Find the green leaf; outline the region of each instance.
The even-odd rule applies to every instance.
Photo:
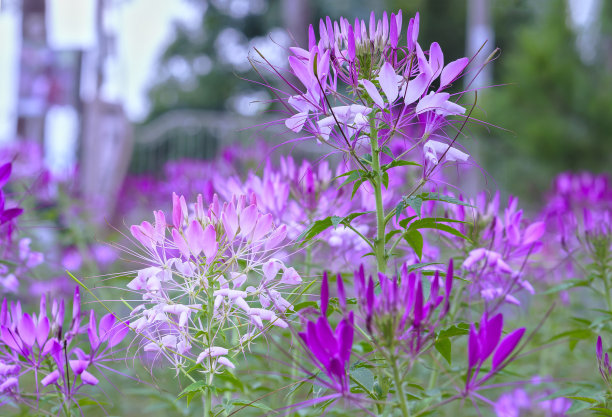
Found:
[[[469,334],[470,324],[466,322],[458,323],[440,331],[438,334],[438,339],[455,337]]]
[[[423,246],[423,237],[419,231],[415,230],[409,230],[404,234],[404,238],[408,244],[412,247],[419,259],[421,261]]]
[[[368,154],[363,155],[361,159],[370,164],[372,163],[372,155],[368,153]]]
[[[429,262],[427,263],[417,263],[407,266],[407,271],[410,272],[414,271],[415,270],[424,268],[429,266],[436,265],[440,265],[444,263],[436,262]]]
[[[382,176],[382,185],[386,188],[384,189],[388,189],[389,180],[389,176],[388,172],[384,172]]]
[[[456,229],[452,227],[445,224],[439,223],[436,221],[431,221],[436,218],[427,218],[414,221],[411,225],[409,229],[421,229],[423,228],[440,230],[461,238],[467,240],[465,241],[471,242],[471,240]],[[453,222],[453,219],[441,219],[441,221],[449,222]]]
[[[349,174],[348,175],[347,179],[338,187],[340,188],[361,178],[362,178],[362,170],[354,170],[344,174],[343,175]]]
[[[612,410],[606,409],[608,408],[598,407],[590,407],[589,410],[598,412],[600,414],[598,415],[608,416],[612,416]]]
[[[589,282],[585,280],[581,279],[569,279],[561,283],[552,287],[545,291],[539,294],[552,294],[563,291],[573,288],[577,287],[588,286]]]
[[[204,381],[196,381],[185,388],[178,396],[178,398],[181,398],[188,394],[192,393],[201,392],[205,392],[209,387],[209,385]]]
[[[351,195],[351,199],[352,199],[363,182],[365,182],[365,179],[362,178],[355,182]]]
[[[264,404],[262,404],[255,402],[248,402],[237,400],[235,400],[231,402],[232,405],[243,408],[250,407],[256,408],[266,412],[269,413],[277,414],[279,412],[275,410]]]
[[[422,193],[418,195],[422,200],[437,201],[445,202],[453,204],[465,206],[470,207],[475,207],[470,204],[451,196],[446,196],[439,193],[429,193],[425,192],[427,193]]]
[[[585,329],[575,329],[567,331],[558,334],[549,339],[546,343],[549,343],[556,340],[565,338],[572,339],[577,340],[575,339],[581,340],[588,339],[592,338],[593,334],[592,334],[591,330]]]
[[[343,218],[339,216],[331,216],[331,219],[330,217],[333,227],[335,228],[342,222]]]
[[[356,218],[366,214],[370,214],[375,212],[373,211],[367,211],[365,212],[358,212],[352,213],[348,215],[343,218],[342,223],[346,225],[346,224],[350,224],[350,222]]]
[[[590,403],[595,404],[599,402],[598,400],[592,398],[579,396],[565,396],[564,398],[570,399],[573,400],[581,401]]]
[[[350,371],[350,377],[368,392],[371,392],[373,389],[375,380],[374,375],[368,368],[362,367],[358,367]]]
[[[399,223],[400,227],[405,228],[407,227],[408,223],[417,217],[416,214],[415,216],[411,216],[401,220]]]
[[[319,234],[328,228],[332,226],[332,221],[330,217],[321,220],[317,220],[309,226],[300,234],[296,240],[297,242],[301,242],[300,246],[307,241],[312,239]]]
[[[416,212],[419,217],[421,217],[421,209],[423,201],[420,197],[414,196],[412,196],[404,200],[405,204],[406,204],[412,208]]]
[[[399,160],[395,160],[391,162],[382,166],[381,169],[382,171],[386,171],[392,168],[400,166],[417,166],[421,167],[422,165],[415,162],[409,161]]]
[[[294,305],[293,310],[293,311],[297,312],[303,309],[311,307],[316,309],[318,306],[318,304],[316,302],[312,301],[303,301],[305,302],[301,302]]]
[[[400,230],[395,229],[397,230],[393,230],[387,233],[385,237],[385,243],[389,242],[392,237],[401,232],[400,231]]]
[[[406,206],[403,200],[401,200],[398,204],[395,209],[395,213],[396,221],[399,221],[399,217],[400,217],[402,212]]]
[[[392,158],[394,159],[394,156],[391,150],[388,146],[383,146],[381,150],[382,150],[382,152],[386,154]]]
[[[436,340],[435,345],[436,350],[441,354],[448,363],[450,366],[451,364],[451,353],[452,347],[451,342],[449,338],[442,338],[444,339]]]

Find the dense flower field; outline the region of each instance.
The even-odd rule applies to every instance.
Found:
[[[130,227],[118,226],[107,245],[83,238],[88,219],[65,183],[44,175],[41,161],[16,158],[20,150],[7,150],[0,168],[2,248],[0,285],[5,295],[0,312],[0,389],[3,415],[131,415],[145,411],[152,415],[336,415],[415,416],[436,415],[563,416],[583,412],[608,416],[612,373],[610,362],[612,295],[612,188],[606,176],[587,173],[561,173],[535,213],[524,213],[518,200],[487,189],[471,197],[462,192],[462,174],[479,168],[462,144],[469,125],[487,123],[472,117],[478,92],[458,88],[480,71],[468,57],[446,63],[440,44],[419,45],[419,14],[407,20],[398,12],[360,22],[321,20],[318,32],[310,25],[308,49],[291,48],[287,69],[276,68],[257,50],[253,64],[283,110],[279,123],[296,136],[287,142],[317,141],[324,157],[302,161],[286,152],[292,144],[269,152],[269,160],[252,162],[250,149],[228,149],[218,161],[184,161],[168,163],[165,179],[129,178],[118,206],[124,220],[155,209]],[[35,227],[50,218],[71,226],[62,236]],[[40,278],[42,268],[58,278]],[[58,209],[48,206],[52,198],[62,203]]]

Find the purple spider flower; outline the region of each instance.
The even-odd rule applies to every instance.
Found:
[[[337,393],[328,398],[335,398],[350,393],[348,372],[354,335],[354,319],[352,311],[347,313],[333,331],[327,317],[327,309],[329,301],[329,291],[327,273],[324,273],[321,287],[320,300],[320,315],[316,321],[306,321],[306,331],[298,333],[305,345],[309,356],[315,365],[329,379],[328,386]],[[341,276],[338,276],[338,286],[341,304],[345,305],[345,301]]]
[[[285,81],[291,90],[282,100],[289,114],[284,121],[286,127],[295,133],[306,132],[308,137],[315,137],[319,143],[326,143],[336,151],[354,156],[368,145],[371,127],[376,127],[379,146],[401,147],[400,153],[418,147],[423,150],[424,160],[430,167],[428,177],[437,166],[447,162],[467,160],[468,155],[458,149],[454,139],[445,136],[441,129],[454,122],[448,117],[464,115],[466,109],[453,101],[451,94],[445,91],[466,69],[470,59],[464,58],[445,64],[442,51],[438,43],[432,43],[428,51],[424,51],[417,41],[419,29],[419,14],[409,21],[405,47],[400,44],[403,17],[401,12],[389,14],[385,13],[378,21],[373,12],[368,22],[357,20],[353,23],[343,18],[334,22],[328,17],[320,21],[318,43],[312,25],[309,29],[309,43],[307,49],[296,47],[290,48],[289,71],[302,85],[294,85],[276,68],[263,58],[269,70]],[[343,84],[347,87],[349,95],[338,94]]]
[[[521,340],[525,332],[525,328],[519,328],[501,339],[503,327],[503,315],[500,313],[490,318],[485,312],[480,322],[478,330],[473,322],[471,326],[468,339],[468,367],[464,395],[468,395],[472,394],[477,395],[475,391],[498,372],[504,368],[512,359],[511,355]],[[490,356],[492,356],[492,360],[489,372],[479,378],[480,369]]]
[[[609,356],[607,351],[604,355],[603,348],[603,344],[601,336],[598,336],[596,347],[596,354],[598,365],[599,371],[608,388],[608,390],[612,390],[612,367]]]
[[[64,329],[65,309],[63,300],[53,300],[49,316],[46,297],[42,295],[38,314],[23,313],[20,303],[10,304],[4,299],[0,313],[0,394],[5,400],[24,404],[34,409],[38,409],[40,401],[50,399],[70,407],[72,403],[80,408],[77,402],[80,397],[90,397],[80,389],[86,385],[97,385],[99,381],[95,374],[104,375],[104,371],[117,372],[105,364],[114,361],[113,350],[126,336],[129,330],[126,324],[118,322],[113,314],[106,314],[97,325],[94,311],[90,313],[88,326],[81,326],[80,292],[77,287],[74,294],[72,315],[69,326]],[[33,374],[35,393],[29,393],[21,386],[20,381],[26,374]],[[89,337],[89,345],[83,344],[80,336],[87,331]]]
[[[383,274],[379,274],[380,291],[377,295],[374,290],[375,284],[371,275],[366,282],[363,265],[355,274],[356,290],[359,295],[359,300],[365,315],[366,328],[380,347],[384,349],[393,349],[392,354],[396,354],[396,350],[400,349],[415,358],[435,334],[435,329],[448,311],[450,306],[450,298],[453,282],[453,260],[449,263],[444,283],[437,270],[430,282],[430,292],[428,301],[424,299],[423,290],[423,279],[420,274],[413,272],[408,273],[407,264],[402,265],[400,277],[389,278]],[[435,311],[441,304],[443,306],[436,315]]]
[[[509,392],[502,394],[494,404],[494,411],[498,417],[519,417],[526,414],[531,415],[543,415],[549,417],[565,417],[572,404],[571,400],[561,397],[542,401],[541,399],[549,394],[547,391],[530,394],[524,388],[518,388]]]

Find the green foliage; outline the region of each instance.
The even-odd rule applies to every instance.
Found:
[[[594,44],[597,54],[592,62],[585,62],[578,51],[576,34],[569,24],[567,2],[560,0],[541,0],[532,6],[534,18],[517,31],[512,42],[503,51],[502,58],[498,64],[499,74],[498,83],[505,85],[484,96],[483,106],[487,108],[486,120],[500,127],[512,129],[513,133],[509,134],[496,129],[491,130],[496,145],[483,147],[486,166],[496,178],[513,178],[516,172],[530,181],[507,181],[513,192],[518,191],[536,196],[548,185],[555,174],[564,170],[588,170],[597,172],[607,169],[612,159],[612,142],[608,141],[612,127],[612,119],[608,116],[612,104],[612,96],[608,93],[612,88],[612,75],[602,43]],[[604,23],[610,20],[610,8],[606,6],[600,17]]]

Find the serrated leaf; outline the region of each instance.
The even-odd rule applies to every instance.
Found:
[[[446,338],[442,338],[444,339],[436,340],[435,345],[434,345],[436,349],[444,358],[448,363],[450,366],[451,364],[451,353],[452,347],[450,339]]]
[[[332,221],[330,217],[316,221],[309,226],[300,234],[296,240],[297,242],[301,242],[302,244],[307,241],[310,240],[328,228],[332,226]]]
[[[406,206],[403,200],[401,200],[397,205],[395,209],[395,215],[396,221],[399,221],[399,217],[400,217],[402,212]]]
[[[419,217],[421,217],[421,209],[423,201],[420,197],[414,196],[412,196],[404,199],[405,204],[406,204],[412,208],[416,212]]]

